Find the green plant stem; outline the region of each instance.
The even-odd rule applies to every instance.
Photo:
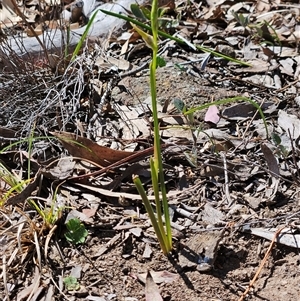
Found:
[[[210,53],[216,56],[245,66],[251,67],[251,64],[235,59],[205,47],[198,45],[193,45],[199,50],[205,52]],[[110,15],[127,21],[135,24],[141,27],[150,31],[152,31],[151,27],[141,22],[134,19],[121,14],[119,14],[112,12],[106,10],[100,9],[100,11],[108,15]],[[163,37],[176,41],[177,43],[186,45],[186,42],[179,38],[174,37],[162,31],[158,30],[157,29],[158,34]]]
[[[138,176],[133,176],[133,181],[142,199],[147,211],[153,227],[160,243],[161,248],[164,254],[168,254],[170,252],[169,251],[166,247],[165,237],[164,236],[164,232],[161,232],[157,221],[152,207],[150,202],[146,194],[142,184]]]
[[[155,199],[156,208],[157,216],[158,228],[159,226],[160,233],[165,233],[162,216],[162,213],[160,200],[159,187],[158,172],[157,168],[158,168],[155,163],[155,159],[151,158],[150,159],[150,163],[151,177]],[[164,244],[166,245],[167,243],[164,238]]]
[[[158,52],[158,24],[157,20],[158,2],[157,0],[152,0],[151,17],[151,24],[153,40],[153,46],[152,51],[153,55],[150,67],[150,82],[152,105],[152,110],[154,125],[154,157],[153,170],[155,170],[156,176],[158,173],[159,177],[160,187],[162,195],[162,201],[163,205],[166,228],[167,234],[167,242],[166,247],[168,252],[170,252],[172,248],[172,239],[170,221],[168,203],[166,195],[166,190],[164,182],[164,176],[160,143],[159,121],[157,107],[156,79],[157,58]],[[162,224],[161,217],[162,217],[160,200],[159,196],[156,200],[157,212],[159,224],[163,225]],[[162,232],[165,233],[165,231]]]

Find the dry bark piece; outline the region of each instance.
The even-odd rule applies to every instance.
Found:
[[[179,258],[179,262],[182,268],[197,268],[198,271],[203,272],[208,271],[212,269],[216,258],[218,247],[223,235],[223,231],[210,231],[208,232],[198,233],[190,239],[185,243],[180,251]]]

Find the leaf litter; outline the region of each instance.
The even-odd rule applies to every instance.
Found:
[[[1,242],[2,262],[0,299],[25,299],[32,295],[39,300],[44,296],[67,300],[80,300],[98,298],[102,300],[143,300],[151,295],[158,299],[177,300],[188,298],[206,300],[216,299],[229,300],[238,299],[245,291],[277,231],[285,227],[278,237],[265,269],[250,292],[248,299],[296,300],[298,293],[298,277],[299,205],[299,119],[297,97],[299,90],[299,55],[296,50],[299,12],[298,4],[281,1],[254,1],[245,5],[228,1],[185,2],[177,0],[175,12],[180,13],[180,22],[171,22],[164,30],[173,30],[188,41],[216,49],[249,63],[252,67],[245,67],[169,42],[160,46],[161,54],[168,65],[158,69],[158,100],[161,112],[161,130],[164,147],[164,163],[174,235],[175,255],[167,259],[162,256],[152,228],[131,181],[131,173],[140,175],[150,197],[152,193],[148,161],[152,145],[147,66],[151,56],[141,41],[128,30],[129,36],[123,41],[116,39],[106,40],[105,53],[99,45],[85,49],[76,62],[61,73],[54,76],[47,69],[19,74],[17,81],[15,74],[3,72],[0,96],[3,107],[1,114],[1,160],[7,170],[25,180],[29,165],[31,181],[22,192],[12,191],[12,198],[1,204]],[[266,132],[257,110],[248,103],[231,103],[211,107],[207,110],[194,113],[193,120],[189,121],[171,105],[175,98],[181,99],[188,108],[235,96],[249,97],[261,106],[268,123],[268,129],[274,138],[267,140]],[[87,241],[80,247],[71,246],[63,238],[64,219],[77,216],[88,230]],[[159,291],[148,282],[146,292],[134,277],[149,270],[177,275],[176,284],[159,282]],[[38,206],[48,213],[59,198],[64,213],[55,220],[52,233],[41,216],[36,213],[26,200],[37,200]],[[69,291],[62,286],[63,280],[77,267],[81,270],[76,291]],[[176,255],[183,243],[195,260],[188,267],[181,266]],[[200,272],[197,267],[209,252],[212,263],[209,270]],[[1,192],[5,193],[12,188],[1,170],[0,185]],[[33,129],[35,139],[28,153],[28,137]],[[208,246],[203,243],[205,236],[218,238]],[[186,153],[196,155],[196,164],[192,165]],[[20,22],[14,16],[10,14],[12,22]],[[21,140],[16,146],[9,144]]]

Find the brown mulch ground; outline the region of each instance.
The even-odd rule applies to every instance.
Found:
[[[168,258],[162,254],[149,220],[132,182],[132,174],[138,174],[151,196],[149,152],[142,152],[152,147],[150,91],[146,64],[150,59],[150,52],[139,39],[132,39],[126,49],[122,40],[110,40],[103,49],[92,45],[63,73],[32,64],[27,74],[1,71],[0,100],[2,109],[0,113],[0,175],[1,213],[0,244],[1,262],[0,300],[144,300],[148,296],[141,275],[150,270],[164,300],[239,300],[256,273],[278,229],[286,231],[273,246],[257,280],[244,300],[297,300],[300,291],[299,230],[299,139],[300,135],[299,102],[299,4],[295,1],[273,1],[252,1],[248,3],[224,1],[214,5],[209,1],[176,2],[176,9],[167,15],[169,21],[180,16],[180,23],[170,30],[195,43],[228,53],[253,66],[248,67],[207,55],[169,41],[161,41],[160,54],[168,65],[157,69],[158,105],[160,111],[164,166],[174,233],[174,251]],[[204,121],[207,109],[195,113],[193,130],[196,137],[197,161],[192,164],[189,156],[195,149],[190,127],[181,113],[174,108],[174,99],[181,99],[189,109],[220,99],[244,96],[242,101],[217,105],[222,119],[214,126]],[[78,217],[88,231],[86,242],[74,246],[65,239],[66,221]],[[22,192],[13,191],[6,197],[11,188],[5,176],[9,170],[20,180],[27,180],[30,165],[30,184],[24,182]],[[105,149],[97,149],[91,158],[68,139],[77,136],[92,148],[94,140]],[[204,253],[212,259],[211,269],[199,271],[198,257]],[[54,219],[47,224],[32,205],[32,200],[49,216],[52,209]],[[266,119],[269,135],[257,110],[244,98],[249,98],[260,105]],[[121,161],[125,151],[144,153],[132,162]],[[231,14],[231,9],[250,19],[246,29]],[[193,262],[181,259],[185,250],[195,254]],[[78,283],[68,288],[64,281],[69,276],[76,278]],[[30,148],[27,138],[30,134],[35,137]],[[109,58],[117,58],[118,67]]]

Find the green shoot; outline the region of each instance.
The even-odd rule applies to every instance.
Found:
[[[0,206],[3,206],[8,198],[10,198],[14,192],[21,193],[26,186],[30,181],[32,179],[22,180],[21,180],[15,175],[11,172],[1,163],[0,164],[0,177],[6,184],[10,186],[9,190],[1,197],[0,202]]]
[[[131,24],[141,36],[148,47],[152,49],[152,60],[150,66],[150,85],[152,104],[152,109],[154,128],[154,157],[150,158],[151,178],[155,197],[156,213],[156,217],[154,211],[154,210],[149,200],[138,176],[133,176],[133,180],[136,187],[143,200],[144,204],[149,216],[160,244],[162,251],[166,256],[172,249],[172,236],[168,202],[166,194],[166,189],[164,181],[164,175],[161,150],[160,145],[160,139],[156,91],[156,67],[161,64],[161,59],[158,59],[158,4],[157,0],[152,0],[151,17],[151,27],[152,36],[136,26],[135,20]],[[165,227],[164,229],[163,218],[164,217]]]
[[[83,44],[87,37],[89,31],[97,14],[99,10],[96,10],[93,14],[91,18],[90,18],[85,30],[74,51],[71,58],[71,61],[75,61],[74,60],[78,54],[83,45]]]
[[[63,282],[67,291],[74,291],[79,289],[80,287],[79,283],[78,282],[77,278],[76,278],[72,276],[68,276],[63,279]]]
[[[59,186],[57,186],[57,187],[51,201],[51,206],[49,207],[41,208],[33,199],[29,199],[28,202],[37,212],[42,218],[46,229],[51,229],[59,219],[64,208],[63,206],[59,207],[57,205],[57,201],[56,203],[57,197],[57,193]]]

